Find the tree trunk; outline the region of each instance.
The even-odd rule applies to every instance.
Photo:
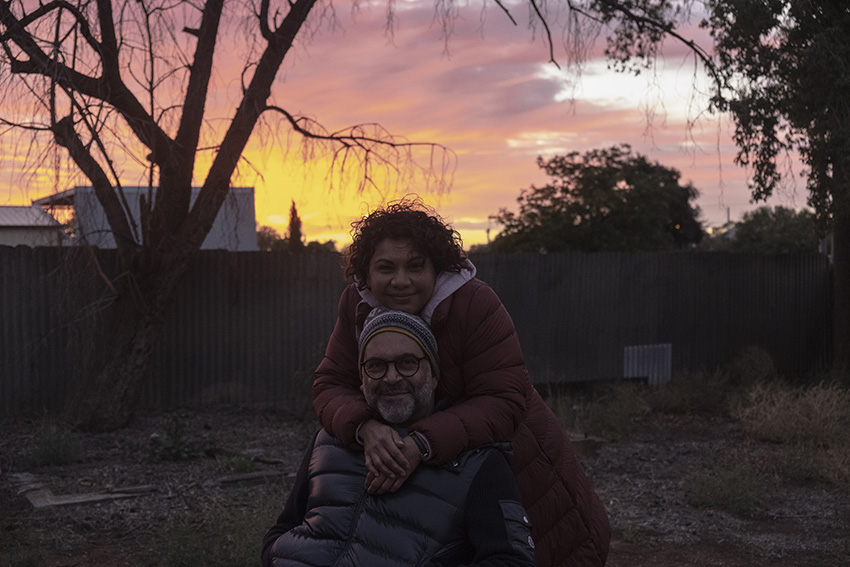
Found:
[[[102,320],[93,322],[94,355],[84,363],[80,383],[75,385],[62,417],[73,427],[89,431],[112,431],[128,425],[136,408],[148,374],[152,352],[160,332],[168,307],[171,303],[178,283],[186,271],[188,257],[178,258],[170,257],[157,266],[145,261],[142,253],[122,279],[113,302]]]
[[[833,232],[834,317],[834,326],[835,368],[850,372],[850,209],[845,208],[842,214],[838,214],[834,217]]]

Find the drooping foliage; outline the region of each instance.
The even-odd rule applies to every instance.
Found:
[[[708,16],[701,25],[709,29],[714,39],[719,83],[714,101],[718,109],[731,111],[735,124],[735,140],[739,150],[737,161],[752,170],[751,192],[755,200],[767,198],[788,178],[789,171],[782,166],[786,156],[799,155],[806,169],[802,172],[808,191],[808,201],[824,230],[832,233],[834,274],[834,323],[836,363],[850,368],[850,98],[850,2],[842,0],[707,0]]]
[[[753,169],[753,198],[760,199],[770,196],[783,180],[782,160],[786,154],[798,152],[808,169],[806,175],[810,204],[821,219],[827,221],[835,214],[850,215],[846,177],[850,167],[850,102],[846,96],[850,85],[850,3],[840,0],[797,1],[781,0],[712,0],[710,17],[702,24],[710,29],[714,38],[719,70],[725,81],[716,100],[720,107],[731,111],[735,121],[735,140],[739,147],[738,162]]]

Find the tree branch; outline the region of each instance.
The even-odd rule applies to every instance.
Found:
[[[123,257],[127,257],[136,244],[132,237],[130,228],[127,219],[109,180],[107,175],[82,142],[74,128],[73,121],[69,115],[55,122],[51,128],[57,143],[68,150],[70,156],[76,164],[91,182],[97,197],[103,207],[109,224],[115,238],[119,253]]]
[[[273,36],[269,25],[269,10],[270,0],[262,0],[261,2],[259,16],[258,14],[260,30],[263,38],[270,42]]]
[[[30,24],[56,10],[66,10],[71,13],[77,22],[80,32],[92,49],[101,54],[101,45],[93,36],[88,22],[83,14],[73,5],[63,0],[56,0],[40,6],[31,13],[25,15],[20,21],[21,26],[25,28]],[[6,41],[5,34],[0,36],[0,41]]]
[[[212,71],[213,57],[224,0],[209,0],[204,7],[201,23],[197,36],[198,40],[188,82],[180,125],[175,139],[176,153],[175,157],[181,165],[187,160],[194,162],[194,153],[197,146],[203,121],[209,83]],[[192,168],[183,168],[189,175],[187,182],[191,182]]]
[[[637,13],[619,0],[598,0],[602,5],[608,7],[611,11],[620,13],[628,19],[634,22],[643,24],[663,32],[688,47],[703,64],[711,75],[719,91],[723,83],[718,70],[710,54],[692,40],[687,39],[676,31],[672,24],[654,19]],[[573,5],[571,0],[568,3],[571,9],[590,19],[599,21],[599,19],[589,14],[584,10]]]
[[[390,147],[433,147],[438,144],[423,142],[399,142],[394,139],[384,139],[362,135],[346,134],[341,132],[353,132],[368,126],[378,126],[373,124],[365,124],[330,133],[318,133],[305,126],[315,122],[305,117],[296,117],[284,109],[276,106],[268,106],[266,110],[277,112],[284,116],[296,132],[307,138],[323,141],[335,142],[347,147],[359,147],[367,151],[373,151],[367,146],[374,145],[382,145]]]
[[[119,51],[112,12],[112,5],[111,0],[96,0],[98,19],[103,47],[101,55],[101,60],[103,67],[103,74],[107,81],[111,83],[120,79]]]
[[[384,194],[372,175],[376,165],[398,173],[402,170],[398,163],[407,162],[440,180],[441,185],[445,185],[445,175],[450,168],[445,156],[453,156],[452,152],[439,144],[424,142],[409,142],[388,134],[379,124],[364,124],[353,126],[334,132],[326,132],[317,122],[305,117],[296,117],[281,107],[271,106],[267,109],[280,114],[289,122],[295,132],[307,139],[333,144],[338,147],[334,151],[330,171],[338,170],[343,175],[348,168],[349,160],[356,159],[363,172],[362,178],[358,184],[358,191],[363,191],[367,185]],[[412,154],[416,148],[426,148],[430,150],[430,162],[427,166],[420,166]],[[444,157],[440,168],[435,162],[435,157],[438,152]],[[387,157],[381,148],[391,153],[393,157]],[[371,135],[365,133],[370,129],[377,134]],[[443,172],[438,175],[431,173],[439,169]]]
[[[140,141],[150,149],[154,160],[169,155],[173,142],[159,127],[123,82],[117,69],[117,53],[113,53],[117,47],[111,22],[111,6],[109,0],[98,0],[98,4],[106,7],[107,15],[100,15],[101,26],[107,26],[102,32],[107,39],[98,51],[105,75],[99,79],[82,73],[50,57],[45,53],[15,15],[11,11],[9,2],[0,1],[0,23],[7,28],[2,40],[4,44],[12,42],[20,48],[29,59],[23,60],[14,57],[6,45],[6,52],[10,58],[10,71],[15,74],[33,74],[47,77],[69,91],[75,91],[112,105],[125,119]]]
[[[317,0],[296,0],[290,4],[290,9],[280,26],[274,32],[257,64],[251,81],[235,114],[188,218],[181,230],[180,238],[191,244],[200,244],[213,222],[228,192],[231,177],[260,115],[265,109],[275,77],[296,36]]]

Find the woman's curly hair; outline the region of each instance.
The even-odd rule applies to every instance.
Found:
[[[459,271],[463,262],[467,256],[464,250],[460,234],[444,222],[437,212],[425,204],[418,198],[393,202],[352,223],[352,244],[348,247],[345,257],[345,277],[355,279],[361,289],[365,288],[369,272],[369,266],[378,243],[386,238],[399,239],[408,239],[425,255],[430,258],[437,274],[446,271]]]

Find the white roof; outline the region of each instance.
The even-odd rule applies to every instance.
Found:
[[[40,206],[34,205],[30,206],[0,206],[0,227],[59,227],[60,223]]]

